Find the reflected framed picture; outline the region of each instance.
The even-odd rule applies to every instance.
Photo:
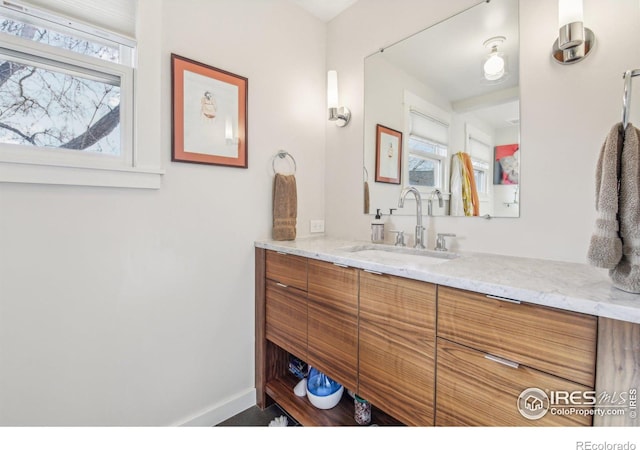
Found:
[[[172,85],[172,161],[229,166],[244,168],[248,168],[247,127],[248,79],[244,77],[171,53]]]
[[[400,184],[401,176],[402,146],[402,132],[387,127],[377,123],[376,130],[376,166],[375,181],[379,182],[395,184]]]
[[[496,146],[494,150],[494,185],[498,185],[519,184],[519,172],[520,168],[519,149],[519,144],[510,144],[504,145]]]

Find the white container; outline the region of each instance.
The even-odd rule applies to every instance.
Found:
[[[315,395],[309,391],[307,386],[307,396],[312,405],[319,409],[330,409],[336,406],[340,401],[342,397],[345,388],[342,385],[337,391],[329,395],[325,396],[319,396]]]

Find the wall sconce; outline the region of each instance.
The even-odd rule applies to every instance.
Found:
[[[498,46],[504,43],[506,39],[504,36],[495,36],[485,41],[483,45],[491,50],[485,58],[483,62],[483,72],[485,80],[492,82],[498,82],[502,80],[506,73],[506,69],[507,67],[505,55],[498,50]]]
[[[347,107],[339,106],[338,95],[338,91],[337,72],[334,70],[329,70],[327,76],[327,103],[329,114],[328,120],[335,121],[337,126],[342,127],[348,124],[351,117],[351,112]]]
[[[557,62],[561,64],[571,64],[579,61],[586,57],[595,44],[595,34],[589,29],[584,27],[583,18],[583,4],[582,0],[559,0],[558,8],[559,14],[559,38],[554,42],[552,55]]]

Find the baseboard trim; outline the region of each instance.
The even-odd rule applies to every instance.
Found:
[[[187,427],[195,427],[193,426],[207,427],[214,426],[243,411],[255,405],[256,405],[256,392],[255,387],[216,405],[210,409],[199,414],[181,423],[176,424],[176,426]]]

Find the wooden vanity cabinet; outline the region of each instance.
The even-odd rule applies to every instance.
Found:
[[[359,343],[359,375],[358,394],[409,426],[433,426],[434,420],[436,285],[393,276],[360,271]]]
[[[595,371],[597,332],[597,318],[593,316],[498,298],[463,290],[439,286],[437,309],[437,352],[436,425],[479,425],[484,426],[507,425],[591,425],[592,416],[564,416],[548,414],[540,420],[529,420],[521,416],[517,408],[518,395],[526,388],[578,391],[593,390],[595,383]]]
[[[376,424],[428,426],[544,426],[591,425],[592,416],[566,416],[549,414],[538,420],[524,419],[517,407],[518,396],[527,388],[564,391],[594,390],[597,331],[597,317],[536,305],[510,301],[472,292],[389,275],[384,275],[313,259],[256,248],[256,403],[262,409],[275,401],[304,426],[355,425],[353,401],[346,393],[338,406],[330,410],[318,410],[304,397],[297,397],[292,389],[299,380],[287,370],[291,355],[298,357],[372,403]],[[602,387],[619,386],[611,375],[610,382]],[[627,335],[636,336],[640,328],[636,327]],[[626,358],[633,359],[637,353],[629,352]],[[605,364],[600,364],[600,371],[606,371]]]
[[[306,361],[307,353],[307,259],[299,256],[283,254],[269,251],[266,255],[265,315],[265,336],[270,341],[301,359]]]
[[[347,389],[355,392],[357,388],[358,314],[358,270],[353,268],[316,260],[308,260],[308,352],[307,363],[343,385]]]

